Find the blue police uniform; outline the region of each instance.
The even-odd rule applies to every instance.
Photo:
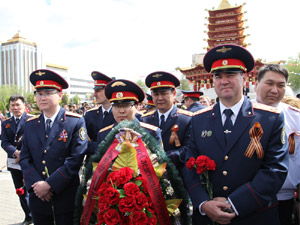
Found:
[[[87,154],[94,154],[97,148],[98,143],[97,142],[97,137],[99,130],[115,122],[110,108],[108,114],[104,116],[103,113],[103,106],[98,107],[100,108],[94,108],[87,111],[84,117],[86,125],[88,135],[89,139],[88,144]],[[109,82],[113,80],[112,79],[102,73],[97,71],[92,71],[91,75],[94,80],[94,88],[95,90],[104,89]]]
[[[209,179],[213,188],[213,197],[223,197],[227,199],[236,215],[229,224],[246,225],[280,225],[279,220],[276,195],[280,189],[286,177],[288,169],[288,147],[285,134],[283,114],[275,108],[257,103],[253,103],[247,98],[242,96],[242,86],[239,82],[235,87],[241,87],[240,93],[241,99],[230,98],[238,102],[226,108],[222,101],[230,105],[222,95],[217,104],[194,113],[191,123],[191,133],[190,148],[187,153],[186,160],[192,157],[196,158],[200,155],[204,155],[215,161],[216,165],[215,171],[209,171]],[[228,83],[237,76],[242,76],[241,72],[250,72],[254,65],[254,60],[251,54],[245,49],[238,45],[226,45],[217,46],[206,53],[203,60],[205,69],[211,72],[215,79],[228,79]],[[210,200],[209,196],[196,171],[185,168],[183,171],[185,184],[194,206],[193,224],[212,224],[208,217],[200,211],[200,205]],[[234,113],[234,116],[226,115],[227,111]]]
[[[197,112],[196,111],[206,108],[201,104],[202,103],[197,102],[193,103],[188,109],[187,107],[187,111],[193,112]]]
[[[275,109],[263,105],[257,104],[253,106],[249,100],[245,98],[232,131],[231,140],[229,144],[225,145],[225,141],[220,112],[219,103],[212,107],[197,112],[192,119],[191,141],[191,145],[186,158],[197,157],[204,154],[216,162],[216,170],[210,174],[210,178],[213,188],[213,195],[216,197],[229,197],[237,211],[239,215],[233,219],[231,224],[268,225],[272,225],[279,224],[278,217],[276,195],[283,183],[285,179],[287,171],[287,145],[282,145],[282,140],[284,131],[283,126],[283,115],[278,113]],[[201,185],[199,175],[185,168],[183,172],[186,186],[193,203],[194,209],[193,220],[195,224],[209,224],[209,220],[207,216],[202,216],[199,212],[199,204],[210,199],[204,187]],[[249,131],[255,123],[259,123],[263,131],[263,135],[260,141],[264,154],[263,158],[259,159],[256,154],[249,158],[244,155],[247,148],[251,142]]]
[[[184,164],[185,156],[186,151],[189,144],[190,130],[190,123],[193,113],[185,110],[179,109],[173,105],[171,111],[166,120],[161,132],[163,141],[163,146],[165,151],[167,155],[173,162],[176,166],[180,173]],[[173,75],[166,72],[159,71],[151,73],[147,76],[145,82],[147,86],[153,91],[164,89],[175,89],[180,83],[178,79]],[[157,110],[144,114],[142,118],[143,122],[151,124],[155,126],[159,126],[159,122],[158,109]],[[174,141],[170,141],[172,134],[177,137],[178,142]]]
[[[46,136],[46,127],[43,113],[39,116],[34,117],[30,119],[25,123],[23,143],[20,158],[20,163],[24,176],[25,183],[29,193],[29,203],[33,216],[34,223],[37,225],[42,224],[53,224],[52,217],[53,213],[52,208],[52,203],[55,214],[56,225],[73,224],[73,215],[75,195],[79,184],[79,171],[87,146],[87,137],[85,123],[84,119],[80,115],[67,112],[60,107],[49,133]],[[62,91],[63,87],[67,89],[68,85],[64,79],[54,72],[47,70],[36,70],[30,76],[31,82],[37,90],[45,89],[50,87]],[[53,194],[51,202],[43,201],[37,197],[33,190],[32,185],[39,181],[46,181],[51,187]]]
[[[7,152],[8,160],[8,164],[15,161],[14,154],[16,150],[21,150],[24,132],[24,128],[25,122],[33,116],[24,112],[19,121],[18,126],[13,116],[3,122],[2,124],[1,147]],[[12,169],[10,165],[6,166],[11,173],[13,180],[15,188],[16,189],[23,187],[23,175],[19,164],[13,166]],[[30,210],[26,199],[28,196],[26,188],[25,187],[24,195],[20,195],[19,198],[22,208],[25,214],[25,221],[30,221],[31,219]]]

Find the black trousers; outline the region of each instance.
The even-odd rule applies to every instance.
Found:
[[[51,215],[43,215],[38,213],[32,212],[33,219],[34,225],[53,225],[54,223],[53,216]],[[55,216],[56,225],[73,225],[73,216],[74,212],[73,211],[68,213],[56,215]]]
[[[292,219],[293,203],[293,199],[289,199],[291,200],[284,200],[278,201],[279,203],[278,207],[280,222],[281,225],[291,225],[292,223]]]
[[[11,174],[15,188],[16,189],[20,188],[24,186],[23,182],[23,175],[21,170],[14,169],[10,168],[8,168]],[[27,200],[25,199],[28,198],[28,194],[26,188],[24,187],[24,195],[18,196],[19,198],[20,203],[23,210],[25,214],[25,220],[27,221],[31,220],[31,215]]]

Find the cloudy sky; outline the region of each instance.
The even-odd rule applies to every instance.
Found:
[[[129,79],[133,81],[144,78],[149,73],[160,70],[171,72],[175,74],[180,78],[181,73],[174,69],[178,67],[187,67],[191,65],[193,54],[206,52],[203,48],[208,44],[202,40],[208,38],[205,33],[208,13],[205,9],[217,8],[222,0],[69,0],[0,0],[0,41],[5,42],[20,30],[23,37],[30,41],[37,43],[42,50],[45,62],[69,67],[70,75],[77,77],[90,76],[91,71],[96,70],[115,77]],[[291,56],[296,57],[300,51],[300,19],[299,14],[300,0],[270,0],[266,1],[260,0],[229,0],[231,5],[247,3],[243,8],[247,12],[244,17],[247,21],[244,25],[249,27],[245,33],[251,35],[246,38],[246,42],[251,44],[248,48],[255,58],[260,58],[267,61],[284,60]]]

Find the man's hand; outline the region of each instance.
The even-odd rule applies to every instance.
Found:
[[[17,149],[14,153],[14,155],[16,159],[15,160],[15,164],[19,164],[18,163],[20,159],[20,151],[18,150]]]
[[[224,212],[223,209],[226,208],[231,208],[231,205],[227,203],[226,202],[226,198],[215,198],[215,199],[205,202],[201,207],[201,211],[205,213],[210,219],[220,224],[229,224],[231,221],[236,215],[233,211],[233,213]]]
[[[38,197],[43,201],[45,201],[49,202],[51,199],[53,195],[53,193],[51,191],[51,186],[45,181],[38,181],[32,185],[34,193]]]

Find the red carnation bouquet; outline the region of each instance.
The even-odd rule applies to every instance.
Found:
[[[194,157],[192,157],[187,161],[186,166],[190,171],[193,167],[194,168],[196,169],[196,173],[200,174],[200,178],[202,182],[205,186],[207,191],[210,198],[211,199],[213,199],[213,188],[211,183],[209,179],[209,171],[214,171],[216,168],[216,163],[208,157],[203,155],[199,155],[196,160]]]
[[[22,187],[17,189],[16,188],[16,193],[19,197],[20,196],[24,195],[24,187]]]
[[[124,167],[119,170],[112,172],[108,175],[106,181],[100,187],[98,191],[99,195],[98,206],[99,210],[98,215],[98,221],[97,225],[106,224],[138,224],[153,225],[157,224],[157,220],[150,196],[149,195],[146,185],[145,186],[146,181],[140,176],[134,177],[134,171],[128,167]]]

